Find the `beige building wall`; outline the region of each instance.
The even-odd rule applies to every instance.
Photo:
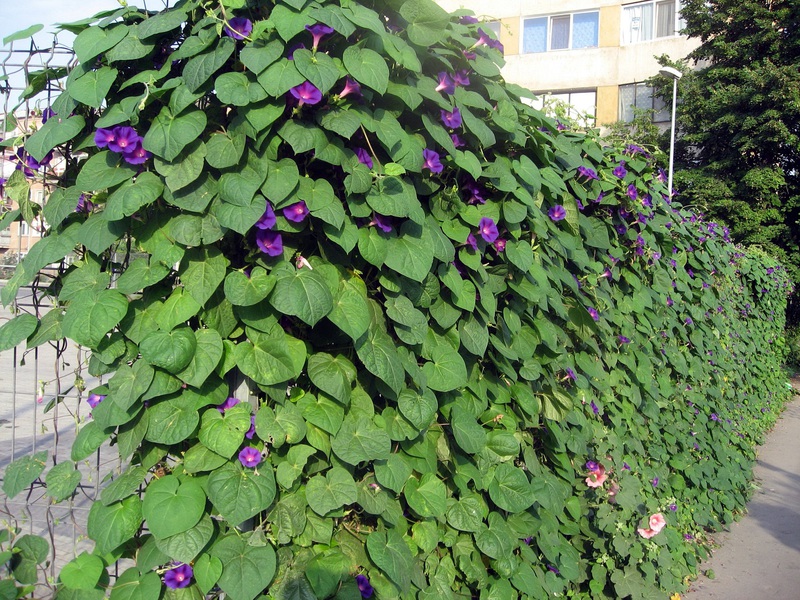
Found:
[[[619,85],[642,82],[658,73],[660,66],[654,57],[664,55],[676,60],[684,58],[699,45],[699,41],[680,36],[663,37],[648,41],[621,45],[621,26],[624,6],[637,3],[627,0],[436,0],[446,10],[469,9],[484,21],[501,21],[500,41],[504,44],[506,64],[502,71],[505,79],[539,93],[584,90],[597,90],[596,114],[598,126],[618,120],[619,114]],[[563,14],[588,10],[599,10],[598,47],[574,50],[562,50],[537,53],[522,53],[522,25],[525,18]]]

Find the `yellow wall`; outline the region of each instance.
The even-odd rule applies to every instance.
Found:
[[[599,47],[620,47],[621,6],[608,6],[600,8],[599,23]]]
[[[521,28],[521,19],[517,17],[501,19],[500,36],[500,41],[504,47],[504,56],[519,55]]]
[[[598,126],[605,126],[618,120],[619,92],[618,86],[597,86],[597,93],[596,122]]]

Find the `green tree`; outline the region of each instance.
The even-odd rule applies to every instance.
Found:
[[[711,216],[728,222],[734,240],[749,244],[759,244],[782,259],[796,280],[800,272],[800,174],[797,169],[800,159],[800,76],[797,57],[800,53],[800,32],[796,27],[800,14],[800,4],[787,0],[687,0],[683,9],[687,35],[702,39],[702,45],[689,56],[701,68],[687,74],[680,83],[679,125],[681,136],[677,157],[676,187],[686,203],[697,204]]]

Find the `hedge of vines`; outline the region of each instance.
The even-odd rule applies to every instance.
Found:
[[[89,373],[107,383],[87,389],[92,416],[80,425],[71,460],[46,468],[47,455],[15,461],[5,472],[4,489],[12,497],[41,475],[54,502],[70,497],[81,476],[75,466],[110,441],[126,466],[93,503],[87,529],[96,546],[64,567],[55,585],[58,598],[202,598],[427,598],[660,597],[684,588],[704,553],[703,533],[733,519],[745,504],[755,448],[789,396],[780,367],[788,278],[774,259],[730,244],[724,229],[669,199],[663,174],[640,147],[606,148],[592,135],[571,132],[523,102],[531,93],[501,81],[502,46],[469,14],[448,15],[429,0],[181,0],[170,10],[146,13],[130,6],[72,25],[78,61],[42,127],[25,141],[19,163],[41,178],[51,149],[66,157],[66,170],[42,211],[50,228],[1,293],[6,303],[45,266],[77,253],[48,289],[58,307],[43,315],[20,315],[0,329],[4,347],[26,340],[29,348],[67,337],[91,350]],[[26,168],[8,180],[5,191],[21,205],[4,219],[33,218],[41,208],[27,200]],[[27,535],[10,563],[21,584],[35,584],[36,544]],[[113,582],[106,569],[122,558],[134,561]]]

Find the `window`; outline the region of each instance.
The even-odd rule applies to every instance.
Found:
[[[682,27],[682,22],[679,15],[680,6],[677,0],[655,0],[629,5],[623,7],[621,28],[622,44],[627,44],[677,35]]]
[[[523,19],[523,53],[531,53],[544,52],[552,50],[562,50],[598,47],[599,27],[599,11]]]
[[[525,102],[537,109],[542,110],[552,116],[557,116],[558,108],[559,104],[566,109],[566,116],[574,120],[581,120],[586,116],[592,121],[596,115],[596,90],[574,90],[572,91],[566,91],[548,92],[537,94],[536,98],[527,101]]]
[[[501,25],[500,21],[490,21],[488,22],[483,22],[481,25],[482,27],[491,31],[495,34],[495,39],[500,39],[500,33]]]
[[[634,109],[650,110],[654,111],[653,116],[653,122],[658,123],[669,122],[671,117],[669,111],[664,102],[660,98],[653,96],[653,89],[644,83],[635,83],[619,86],[619,93],[620,104],[619,109],[619,120],[626,122],[631,122],[634,118]]]

